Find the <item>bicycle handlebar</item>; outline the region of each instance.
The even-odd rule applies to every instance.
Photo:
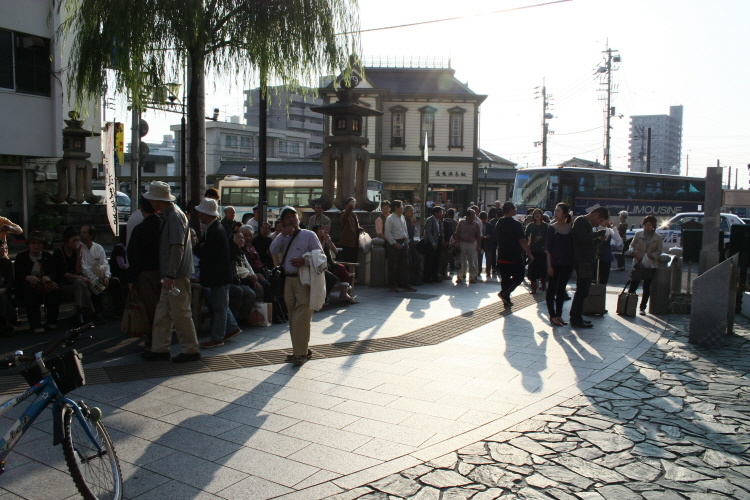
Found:
[[[47,349],[41,353],[43,359],[45,357],[60,346],[66,347],[71,345],[76,342],[79,336],[84,332],[94,327],[94,323],[88,323],[78,328],[69,330],[64,334],[62,338],[58,340]],[[21,350],[6,356],[0,360],[0,369],[8,369],[17,365],[23,362],[34,362],[37,356],[24,356]]]

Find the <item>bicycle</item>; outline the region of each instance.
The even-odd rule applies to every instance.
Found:
[[[101,421],[102,413],[98,407],[89,408],[83,401],[75,402],[64,396],[69,392],[86,384],[80,353],[73,349],[44,361],[46,357],[59,347],[66,348],[78,341],[81,334],[95,325],[89,323],[79,328],[67,331],[64,336],[45,351],[37,353],[33,356],[24,356],[21,350],[0,359],[0,370],[17,366],[21,363],[33,363],[21,373],[31,387],[0,406],[0,417],[32,395],[38,396],[0,440],[0,474],[4,473],[5,459],[23,435],[47,406],[53,404],[53,446],[61,444],[68,468],[78,490],[85,500],[122,500],[122,479],[121,468],[111,439]]]

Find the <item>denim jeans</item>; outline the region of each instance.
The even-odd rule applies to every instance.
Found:
[[[210,296],[209,301],[212,312],[211,329],[211,339],[222,342],[226,334],[232,332],[237,328],[237,324],[233,315],[229,308],[229,285],[210,287]]]

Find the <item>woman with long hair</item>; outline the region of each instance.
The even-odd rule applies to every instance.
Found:
[[[572,236],[572,217],[569,206],[565,203],[558,203],[553,214],[554,222],[548,226],[545,242],[547,269],[549,284],[546,294],[546,300],[551,324],[557,326],[562,326],[567,324],[562,318],[562,308],[567,295],[566,287],[572,271],[573,261]]]
[[[529,244],[534,260],[529,264],[528,275],[531,285],[531,294],[537,293],[538,281],[541,281],[541,291],[547,291],[547,269],[545,251],[545,243],[549,224],[545,223],[543,219],[543,213],[541,209],[537,208],[532,211],[532,221],[525,229],[525,234]]]

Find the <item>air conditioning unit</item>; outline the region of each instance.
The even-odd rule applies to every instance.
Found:
[[[21,48],[26,49],[36,47],[40,47],[45,48],[45,43],[43,38],[34,36],[27,35],[20,37],[20,42]]]

